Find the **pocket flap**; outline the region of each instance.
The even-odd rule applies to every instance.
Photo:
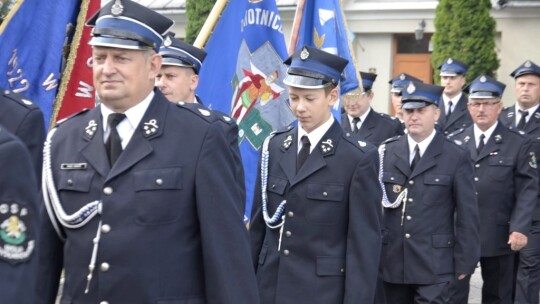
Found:
[[[451,176],[447,175],[430,175],[426,174],[424,178],[424,184],[431,185],[450,185],[451,181]]]
[[[454,239],[454,235],[450,234],[441,234],[437,235],[432,235],[432,244],[434,248],[441,248],[454,247],[455,242]]]
[[[288,181],[285,179],[273,176],[269,176],[268,179],[267,187],[267,191],[275,193],[279,195],[283,195],[287,186]]]
[[[64,190],[82,192],[89,192],[93,176],[96,174],[92,171],[88,171],[72,170],[74,171],[61,172],[58,182],[58,190]]]
[[[495,155],[497,156],[493,156],[489,157],[488,161],[488,165],[491,166],[513,166],[514,160],[514,158],[510,156],[501,156]]]
[[[133,173],[134,187],[135,191],[150,190],[178,189],[182,189],[182,168],[165,168],[161,169],[151,169],[138,171]]]
[[[403,175],[398,173],[392,172],[383,172],[383,177],[382,179],[384,183],[388,183],[404,185],[406,180],[406,177]]]
[[[344,186],[337,184],[329,184],[311,183],[307,185],[307,198],[312,199],[318,200],[333,201],[341,201],[343,198]]]
[[[316,271],[318,276],[345,276],[345,259],[336,257],[317,257],[316,267]]]

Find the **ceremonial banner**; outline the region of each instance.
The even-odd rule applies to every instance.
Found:
[[[57,92],[60,80],[62,68],[65,63],[70,38],[73,34],[76,19],[80,5],[81,0],[18,0],[2,25],[3,30],[0,34],[0,87],[25,95],[42,108],[47,125],[52,115],[53,101]]]
[[[235,119],[239,127],[239,141],[245,173],[246,191],[246,203],[245,220],[248,224],[251,211],[260,148],[265,138],[274,130],[282,128],[292,123],[295,118],[288,105],[288,96],[283,80],[287,68],[281,63],[287,56],[281,21],[275,0],[232,0],[226,7],[205,48],[208,54],[200,72],[200,80],[197,93],[209,108],[228,113]]]

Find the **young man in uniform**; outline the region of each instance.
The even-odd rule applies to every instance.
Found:
[[[345,134],[330,112],[339,97],[338,86],[340,76],[348,61],[339,57],[311,47],[303,47],[284,62],[289,66],[287,75],[284,81],[289,87],[290,106],[298,120],[298,126],[277,132],[267,139],[263,145],[255,197],[251,228],[252,246],[262,304],[308,303],[313,304],[344,303],[373,303],[378,271],[381,239],[380,220],[380,209],[381,188],[377,181],[377,152],[374,146],[361,140],[353,134]]]

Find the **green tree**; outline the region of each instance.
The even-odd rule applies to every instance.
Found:
[[[8,14],[10,10],[13,5],[12,0],[0,0],[0,2],[2,5],[0,8],[0,17],[5,18],[7,14]]]
[[[186,5],[187,24],[186,29],[185,41],[192,44],[195,40],[208,16],[210,12],[213,7],[216,0],[187,0]]]
[[[437,68],[446,58],[451,57],[466,63],[470,66],[467,75],[467,80],[470,81],[483,73],[493,76],[499,65],[495,48],[495,33],[496,22],[490,15],[491,4],[490,0],[440,0],[436,10],[436,14],[434,22],[435,28],[435,32],[433,36],[433,44],[434,50],[431,58],[434,69],[434,78],[438,84],[440,81],[439,72]]]

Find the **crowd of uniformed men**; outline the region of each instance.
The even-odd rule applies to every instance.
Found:
[[[223,113],[207,109],[195,93],[205,52],[167,34],[174,22],[130,0],[113,0],[87,22],[92,31],[94,85],[101,105],[61,121],[45,136],[42,112],[26,97],[3,90],[0,100],[0,303],[56,303],[62,269],[64,281],[60,303],[222,303],[226,304],[349,303],[467,303],[470,277],[479,263],[483,280],[482,303],[538,304],[540,284],[540,193],[536,155],[540,153],[540,67],[528,59],[511,74],[517,97],[515,105],[504,108],[501,101],[506,85],[484,74],[466,84],[467,64],[450,57],[439,66],[442,86],[429,85],[404,72],[390,81],[395,117],[376,112],[369,106],[375,95],[371,88],[377,75],[360,71],[362,89],[342,96],[343,112],[340,125],[330,112],[339,97],[339,81],[347,60],[314,48],[304,46],[283,63],[289,67],[284,82],[288,88],[290,106],[298,124],[275,132],[265,140],[260,156],[250,231],[243,224],[245,193],[236,122]]]

